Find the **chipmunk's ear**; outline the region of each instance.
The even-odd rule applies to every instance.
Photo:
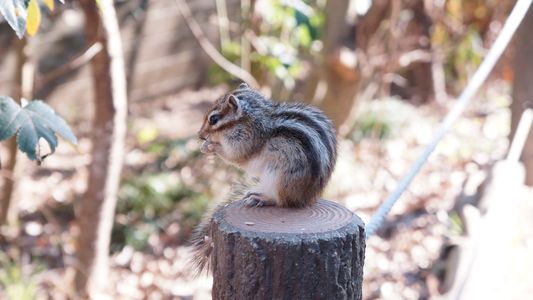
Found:
[[[225,104],[231,109],[229,110],[238,114],[238,115],[242,114],[242,108],[240,102],[240,101],[235,95],[231,94],[226,98]]]
[[[238,87],[238,89],[242,89],[249,88],[248,84],[244,82],[242,82]]]

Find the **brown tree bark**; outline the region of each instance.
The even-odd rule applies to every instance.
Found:
[[[218,210],[214,215],[211,225],[213,243],[212,264],[214,277],[212,295],[214,299],[362,299],[362,289],[365,242],[364,226],[361,220],[347,209],[331,201],[320,200],[312,206],[302,209],[291,209],[276,207],[245,207],[242,201],[234,202]]]
[[[317,87],[314,97],[320,103],[319,106],[332,120],[337,130],[346,122],[351,113],[355,101],[355,97],[358,90],[358,83],[360,78],[356,60],[354,65],[355,53],[355,20],[349,20],[347,16],[350,0],[340,0],[338,1],[328,1],[326,5],[326,21],[323,42],[323,69],[317,86],[322,86],[325,90]],[[322,91],[324,95],[319,95]]]
[[[98,295],[105,294],[108,282],[108,260],[110,239],[123,160],[123,152],[126,129],[127,103],[126,88],[126,81],[120,32],[112,0],[100,0],[100,10],[94,0],[80,0],[80,4],[85,15],[86,21],[85,31],[87,43],[92,44],[98,42],[102,44],[103,48],[91,61],[93,74],[95,113],[93,118],[92,147],[92,160],[89,167],[89,176],[87,190],[80,204],[77,217],[80,228],[80,234],[77,241],[77,251],[78,267],[75,278],[75,285],[77,293],[82,297],[98,298]]]
[[[332,120],[337,130],[341,129],[340,134],[342,135],[347,127],[350,117],[356,103],[356,97],[361,79],[360,69],[361,65],[357,60],[356,48],[364,52],[367,48],[370,40],[379,27],[384,18],[390,13],[390,0],[377,0],[372,2],[372,6],[368,12],[357,20],[349,13],[350,0],[341,1],[328,1],[326,5],[326,21],[323,42],[323,58],[322,67],[310,75],[304,91],[304,97],[317,104]]]
[[[533,40],[531,34],[531,28],[533,28],[533,7],[530,7],[524,20],[520,26],[516,34],[515,39],[516,43],[514,63],[513,101],[511,105],[512,120],[511,121],[511,137],[514,136],[517,126],[523,111],[527,108],[533,108],[533,86],[532,82],[533,76]],[[533,128],[529,133],[522,155],[522,160],[526,169],[526,184],[533,187]]]
[[[6,223],[11,202],[12,195],[14,190],[15,184],[14,176],[17,156],[17,147],[16,138],[13,137],[6,141],[8,156],[5,162],[2,166],[2,172],[3,184],[2,189],[0,192],[0,226]],[[13,91],[11,96],[16,102],[20,103],[21,99],[23,96],[23,68],[27,61],[27,57],[25,50],[28,41],[24,38],[15,42],[16,50],[16,61],[14,81]]]
[[[407,86],[403,88],[404,96],[412,101],[416,104],[431,102],[434,98],[434,92],[432,68],[432,64],[430,60],[420,60],[412,63],[402,70],[403,75],[407,80]],[[424,1],[414,0],[409,1],[405,1],[404,7],[413,13],[413,18],[409,23],[406,29],[405,38],[409,41],[403,45],[407,49],[401,49],[402,52],[420,50],[427,52],[431,52],[431,43],[430,28],[432,25],[432,19],[427,15]]]

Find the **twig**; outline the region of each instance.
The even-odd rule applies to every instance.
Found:
[[[37,90],[41,87],[46,85],[50,82],[60,77],[68,72],[76,69],[91,61],[94,56],[99,53],[102,49],[102,44],[98,42],[93,44],[72,60],[43,75],[38,79],[38,86]]]
[[[223,69],[232,75],[244,81],[254,88],[259,88],[259,84],[250,73],[234,64],[228,60],[221,54],[218,51],[210,42],[206,37],[197,21],[192,16],[189,6],[182,0],[174,0],[175,3],[180,13],[186,22],[193,35],[203,50],[211,59]]]
[[[248,72],[250,72],[251,68],[250,53],[251,49],[251,45],[249,41],[246,37],[244,33],[249,26],[251,22],[249,21],[252,19],[251,12],[251,5],[250,0],[241,0],[241,17],[243,21],[244,25],[242,30],[243,32],[241,38],[241,67]]]
[[[433,84],[434,87],[435,101],[440,104],[444,104],[448,97],[446,90],[445,73],[444,74],[443,61],[441,51],[434,49],[433,59],[431,62],[431,68]]]
[[[420,49],[417,49],[401,54],[397,60],[400,67],[406,67],[412,64],[418,62],[430,62],[433,58],[431,52]]]
[[[226,0],[216,0],[216,6],[218,22],[219,32],[220,38],[221,48],[227,46],[231,41],[229,33],[229,22],[227,14],[226,4]]]

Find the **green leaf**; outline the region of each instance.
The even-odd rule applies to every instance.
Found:
[[[26,6],[24,5],[24,1],[20,0],[0,0],[0,14],[5,18],[8,23],[14,30],[19,38],[23,37],[26,27],[26,16],[27,18],[26,10]]]
[[[39,100],[30,101],[28,105],[21,107],[12,99],[8,97],[0,97],[0,141],[5,140],[17,133],[17,141],[19,149],[27,154],[30,159],[40,161],[46,157],[40,155],[39,140],[41,137],[49,144],[52,154],[57,146],[57,142],[56,133],[71,143],[76,144],[77,140],[65,121],[55,113],[53,109],[43,102]]]

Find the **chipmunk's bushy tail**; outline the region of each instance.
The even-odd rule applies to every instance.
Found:
[[[226,205],[236,200],[240,200],[249,189],[252,184],[245,182],[233,183],[231,192],[224,202],[223,201],[212,206],[205,212],[202,220],[196,227],[193,232],[189,243],[191,246],[191,255],[188,263],[189,269],[191,269],[195,277],[201,275],[202,273],[212,271],[211,256],[214,246],[212,238],[212,230],[213,226],[212,222],[213,216],[217,211]]]

